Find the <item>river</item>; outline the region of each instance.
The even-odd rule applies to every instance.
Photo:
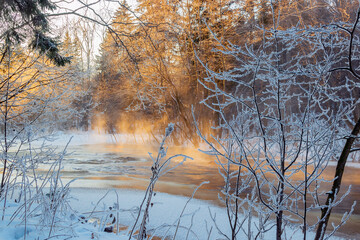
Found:
[[[75,178],[78,179],[70,185],[73,187],[92,188],[127,188],[144,190],[148,186],[152,162],[148,154],[151,153],[156,156],[158,150],[156,145],[144,143],[132,144],[108,142],[98,142],[90,143],[86,140],[82,145],[81,140],[74,145],[70,145],[67,150],[67,154],[63,163],[62,178],[65,182]],[[184,163],[160,178],[156,184],[156,191],[164,192],[177,195],[190,196],[195,188],[201,183],[205,181],[210,181],[210,183],[205,185],[196,193],[195,198],[207,200],[219,205],[223,206],[218,197],[218,192],[223,186],[223,180],[218,171],[218,168],[213,158],[195,149],[187,147],[169,147],[168,152],[168,156],[176,154],[184,154],[193,158],[193,160],[188,160]],[[354,167],[347,167],[343,180],[342,193],[352,184],[352,189],[350,195],[338,206],[333,210],[332,219],[336,221],[340,219],[343,213],[349,210],[353,202],[360,200],[360,168]],[[348,238],[360,239],[360,206],[357,205],[353,214],[346,224],[346,225],[340,228],[338,235],[342,235]],[[325,177],[331,178],[334,175],[335,167],[330,165],[325,172]],[[315,220],[318,213],[309,213]],[[179,158],[173,162],[175,164],[183,160]]]

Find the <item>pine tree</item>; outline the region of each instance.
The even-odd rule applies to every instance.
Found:
[[[128,11],[129,7],[124,0],[121,6],[115,13],[111,25],[111,29],[107,31],[101,46],[101,53],[98,62],[98,66],[99,74],[97,75],[96,98],[99,103],[98,109],[103,115],[105,124],[104,128],[111,132],[117,131],[118,122],[122,115],[126,114],[126,110],[132,102],[130,96],[135,99],[136,91],[136,87],[131,87],[139,80],[139,75],[136,68],[140,61],[138,54],[141,48],[138,48],[134,39],[137,38],[135,32],[136,26],[133,18],[130,12]]]
[[[18,43],[23,42],[29,38],[31,42],[31,48],[37,50],[40,54],[44,54],[57,65],[62,66],[70,62],[70,59],[59,54],[59,42],[54,38],[48,35],[50,30],[49,21],[45,13],[47,11],[52,11],[56,9],[56,6],[48,0],[23,0],[19,1],[5,0],[0,2],[0,21],[3,23],[0,32],[1,51],[3,56],[8,51],[8,47]]]

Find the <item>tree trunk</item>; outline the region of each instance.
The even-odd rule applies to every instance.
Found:
[[[342,177],[345,169],[345,166],[353,144],[360,130],[360,118],[359,118],[346,142],[338,161],[335,174],[335,179],[331,191],[328,195],[328,197],[324,208],[321,209],[321,219],[318,225],[317,231],[316,233],[315,240],[322,240],[324,237],[332,209],[328,205],[333,202],[336,194],[339,193],[341,184]]]

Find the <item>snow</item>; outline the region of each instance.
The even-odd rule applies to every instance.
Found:
[[[70,140],[70,146],[88,145],[103,144],[145,144],[153,143],[153,137],[147,138],[146,136],[137,134],[108,134],[100,132],[94,130],[92,131],[84,132],[80,131],[76,132],[57,132],[52,138],[51,144],[55,146],[65,146]],[[360,162],[357,156],[352,158],[347,162],[347,167],[360,168]],[[209,147],[205,144],[200,144],[199,149],[209,150]],[[337,162],[335,161],[329,161],[328,166],[336,166]],[[34,146],[38,145],[40,146],[43,140],[41,140],[34,143]],[[355,159],[352,162],[351,159]]]
[[[66,227],[60,231],[57,231],[52,239],[66,239],[69,235],[73,235],[72,239],[82,240],[93,239],[119,240],[128,239],[128,226],[132,226],[137,215],[138,208],[144,196],[144,192],[131,190],[119,189],[114,190],[96,189],[72,188],[70,194],[70,205],[72,210],[67,212],[64,217],[62,225]],[[202,200],[192,199],[187,206],[180,223],[180,227],[177,234],[177,239],[185,239],[189,229],[190,228],[188,239],[208,239],[208,231],[212,229],[210,239],[225,239],[216,229],[214,223],[211,219],[209,213],[216,217],[216,222],[220,230],[226,233],[230,230],[227,224],[227,217],[225,209]],[[146,230],[158,236],[173,234],[182,211],[189,198],[161,193],[157,193],[153,198],[153,207],[151,208],[149,216],[150,220]],[[24,239],[25,225],[19,221],[16,220],[8,225],[11,216],[19,205],[16,203],[9,201],[7,205],[5,220],[0,222],[0,240]],[[36,227],[30,218],[27,224],[26,230],[27,234],[26,239],[47,239],[49,229]],[[118,213],[120,226],[123,226],[123,231],[117,234],[104,232],[101,226],[105,226],[111,222],[111,218],[106,218],[111,212],[117,217],[116,206],[120,206]],[[300,229],[292,229],[288,227],[286,233],[288,239],[299,239],[303,237]],[[264,239],[273,239],[275,235],[275,227],[265,234]],[[237,239],[244,239],[245,235],[241,232]],[[315,233],[309,232],[308,237],[313,238]],[[87,222],[82,221],[81,217],[87,220]],[[341,239],[333,237],[332,239]],[[113,207],[111,211],[109,207]],[[256,222],[256,218],[252,219]]]
[[[71,139],[71,146],[82,145],[95,144],[110,143],[117,143],[122,140],[126,139],[126,141],[130,141],[131,140],[131,136],[126,134],[107,134],[95,131],[81,132],[83,131],[75,132],[71,131],[73,132],[59,132],[55,133],[52,137],[52,145],[61,146],[65,146],[67,142]]]
[[[359,168],[360,170],[360,162],[347,162],[346,165],[348,167],[355,168]],[[328,164],[330,166],[337,166],[337,162],[333,161],[329,161]]]
[[[115,240],[129,239],[128,234],[134,224],[140,206],[145,194],[144,191],[137,191],[128,189],[70,188],[69,199],[69,208],[62,212],[54,230],[51,239],[76,239],[81,240],[94,239]],[[230,235],[230,229],[225,208],[214,205],[210,202],[192,198],[182,215],[182,212],[189,198],[157,192],[152,199],[153,205],[150,210],[147,231],[150,235],[161,236],[172,236],[181,217],[176,239],[224,239],[220,232]],[[39,224],[39,214],[27,219],[26,224],[18,217],[11,221],[13,215],[21,205],[8,198],[4,219],[0,224],[0,240],[25,239],[47,239],[50,231],[49,225]],[[114,143],[128,142],[128,136],[122,135],[112,136],[114,135],[91,132],[83,133],[57,133],[51,145],[65,146],[71,138],[71,146]],[[303,235],[301,229],[287,226],[285,233],[287,239],[302,239]],[[110,214],[116,217],[116,224],[120,225],[120,230],[117,234],[104,232],[104,228],[113,222]],[[265,233],[264,239],[274,239],[275,234],[275,226]],[[247,235],[240,231],[237,239],[247,239]],[[4,202],[0,202],[0,216],[2,216]],[[252,216],[254,230],[258,218]],[[314,238],[314,232],[309,232],[306,237]],[[350,163],[356,166],[360,168],[360,164]],[[211,218],[216,216],[215,222]],[[332,239],[340,239],[333,236]]]

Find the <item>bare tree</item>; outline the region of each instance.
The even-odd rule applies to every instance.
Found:
[[[354,110],[359,102],[357,95],[352,93],[360,91],[355,69],[351,66],[351,57],[356,56],[350,51],[356,51],[351,41],[357,41],[358,37],[346,39],[342,30],[354,37],[355,33],[341,27],[344,23],[319,27],[308,26],[304,29],[298,26],[283,29],[279,25],[281,12],[271,0],[270,5],[272,12],[272,26],[268,28],[260,28],[262,32],[262,39],[250,45],[224,47],[220,40],[218,51],[233,58],[237,66],[228,71],[222,72],[215,71],[203,63],[209,76],[200,82],[213,94],[203,100],[203,104],[219,114],[221,121],[218,127],[222,131],[222,135],[211,139],[201,136],[211,148],[210,154],[215,155],[225,182],[223,193],[223,199],[227,209],[232,235],[226,238],[235,239],[239,231],[245,232],[250,240],[258,238],[274,226],[276,230],[276,239],[290,238],[285,226],[296,225],[301,227],[303,239],[307,239],[309,230],[313,230],[317,224],[309,224],[308,212],[320,209],[327,217],[332,209],[347,195],[337,195],[342,177],[337,173],[334,179],[324,180],[324,171],[330,161],[337,160],[341,151],[342,139],[347,136],[348,126],[345,122],[353,122]],[[335,180],[336,187],[327,194],[321,187],[321,183]],[[225,81],[232,87],[225,91],[218,82]],[[343,73],[339,75],[334,74],[335,66],[337,71],[346,70],[354,75]],[[350,151],[351,144],[347,142],[346,147],[345,160]],[[321,203],[326,194],[330,197],[325,205]],[[348,141],[354,141],[357,132],[353,132]],[[345,61],[350,67],[336,67]],[[273,216],[276,220],[273,226],[270,220]],[[325,237],[329,238],[339,226]],[[341,226],[349,216],[345,214]],[[253,216],[257,216],[257,223],[253,221]],[[348,48],[350,58],[346,58]],[[340,168],[344,168],[346,159]],[[344,152],[339,158],[344,159]],[[357,131],[357,123],[353,131]],[[324,221],[323,215],[319,223]],[[325,235],[324,227],[321,234]],[[357,19],[354,26],[356,30]]]

